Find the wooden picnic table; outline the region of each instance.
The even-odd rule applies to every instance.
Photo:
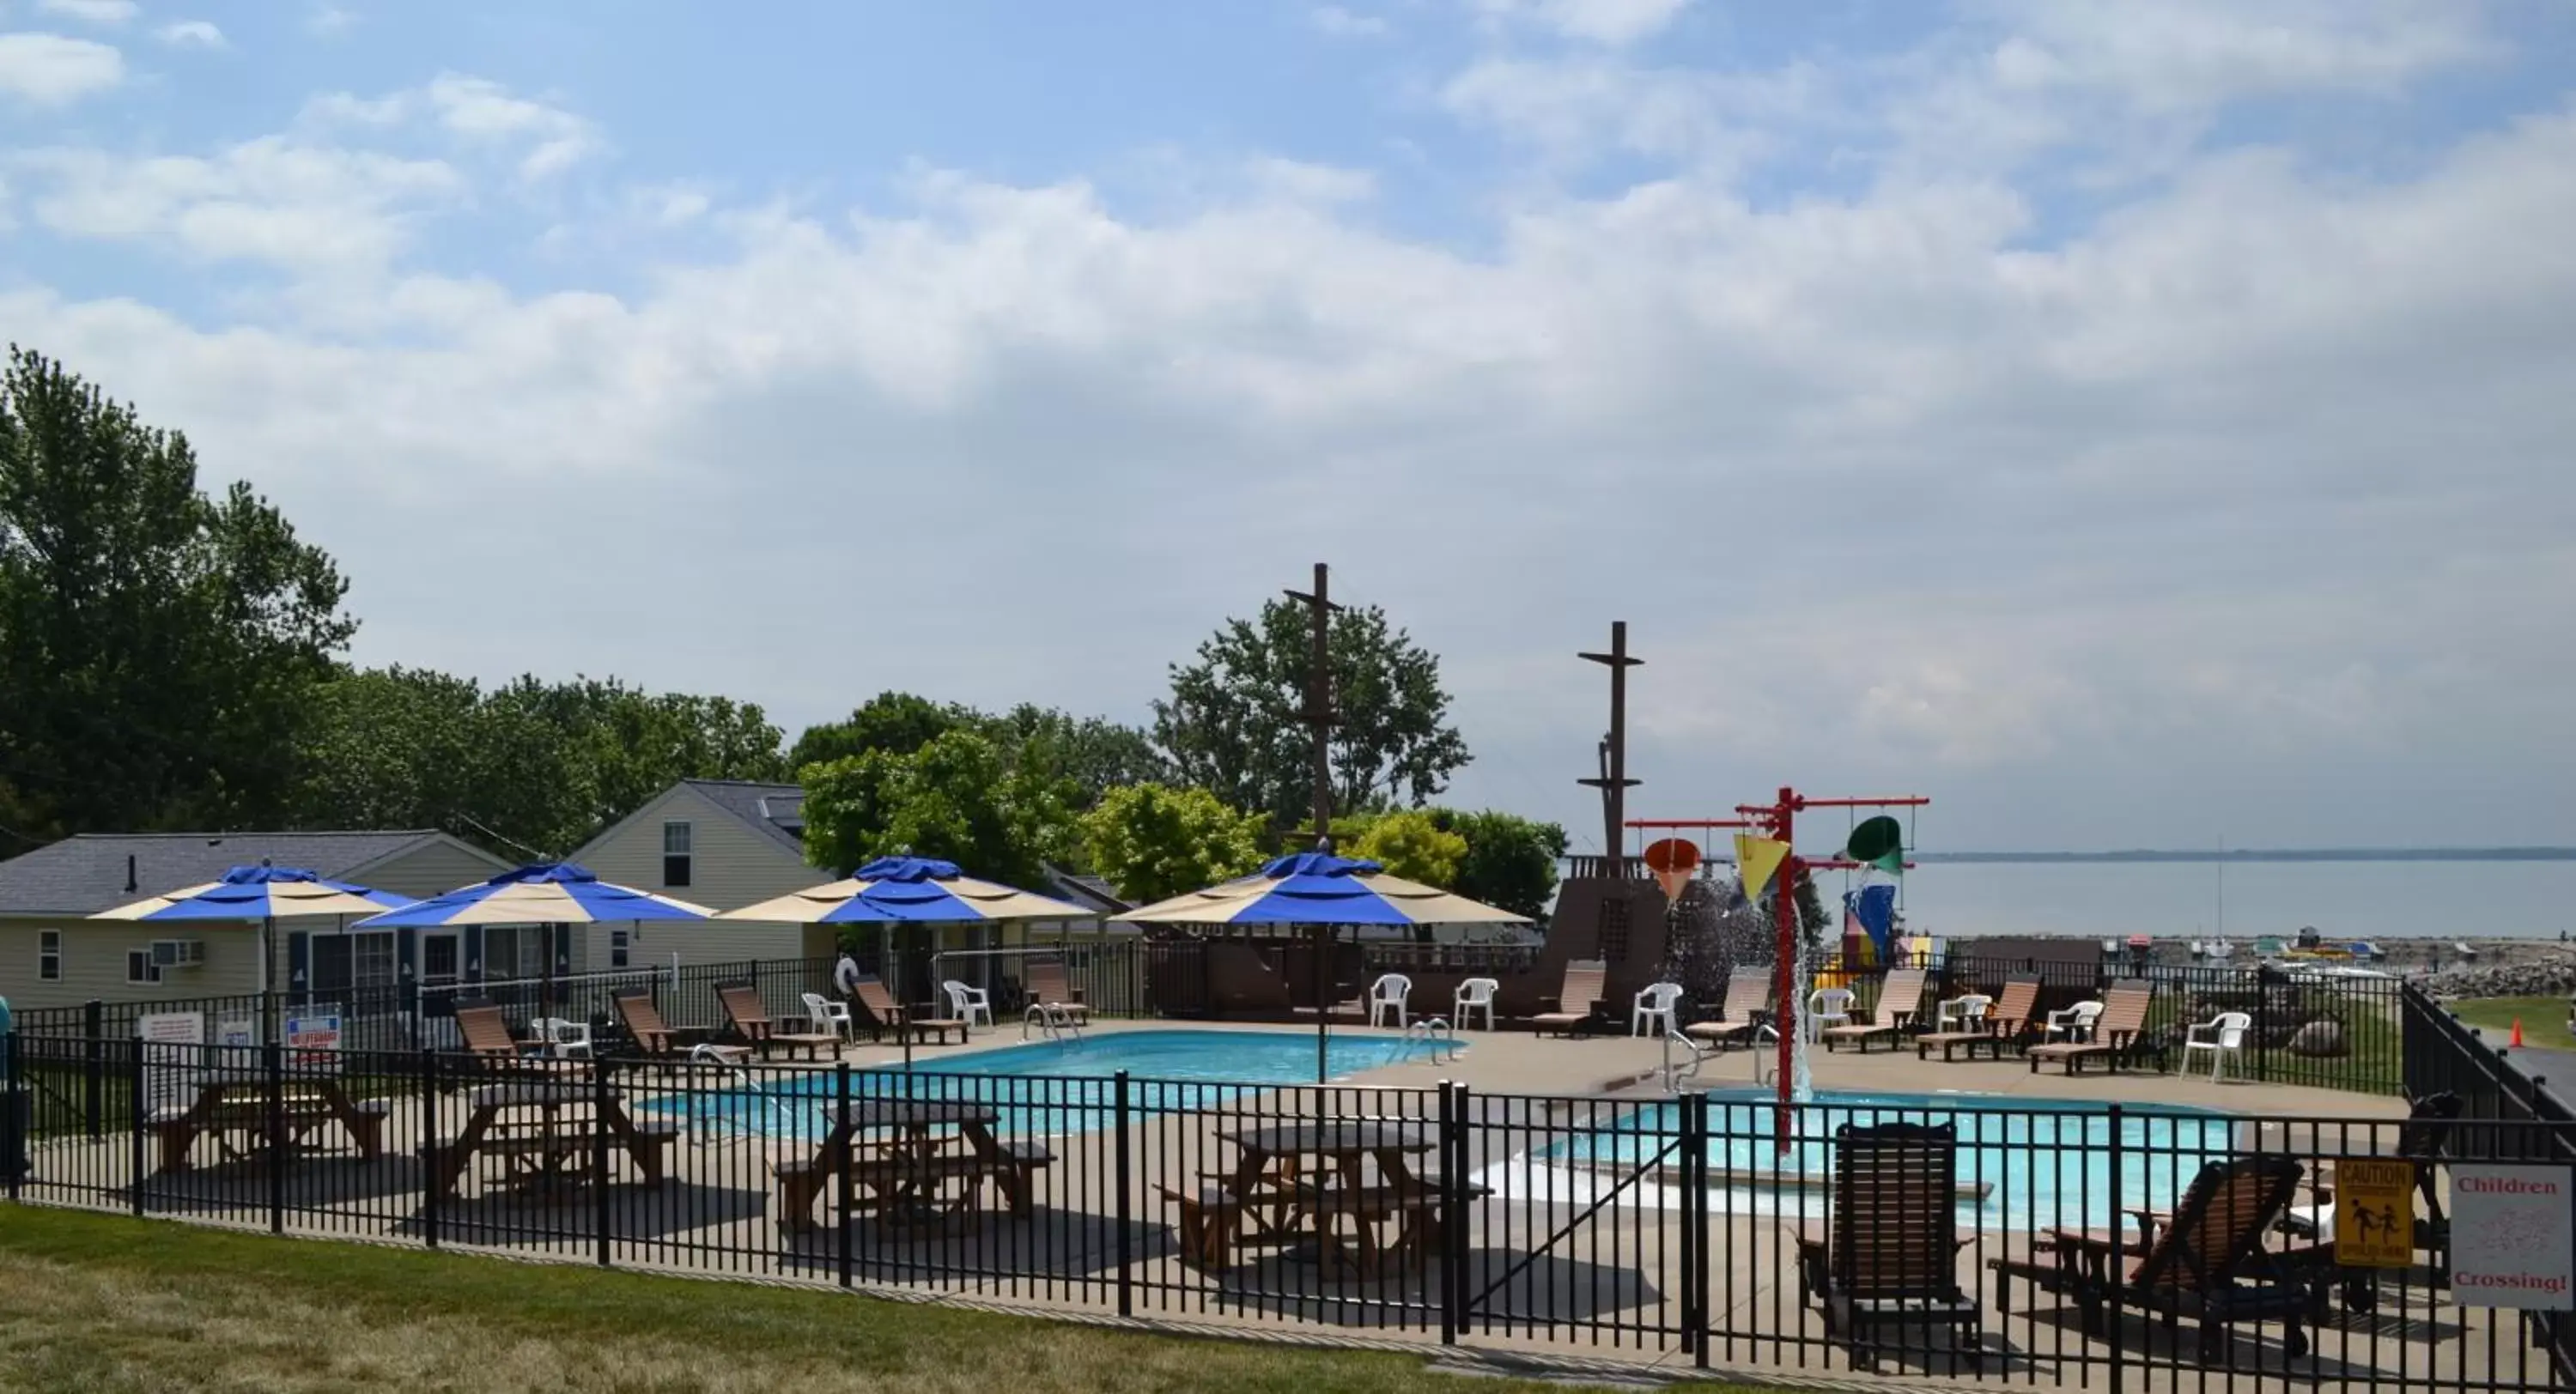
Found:
[[[588,1176],[598,1132],[604,1128],[612,1146],[630,1156],[644,1185],[660,1185],[664,1174],[664,1153],[680,1135],[676,1124],[638,1123],[625,1109],[621,1092],[579,1079],[515,1078],[470,1092],[468,1118],[462,1131],[450,1142],[425,1144],[422,1150],[438,1193],[451,1196],[476,1155],[505,1158],[512,1183],[551,1195],[564,1193]]]
[[[192,1071],[189,1082],[198,1091],[188,1106],[156,1108],[145,1119],[160,1143],[158,1173],[190,1170],[193,1147],[198,1138],[212,1136],[229,1161],[265,1154],[277,1159],[293,1152],[317,1129],[335,1122],[345,1129],[364,1160],[378,1159],[387,1107],[381,1100],[353,1101],[336,1077],[292,1074],[282,1076],[274,1117],[270,1107],[270,1076],[262,1069],[220,1068]]]
[[[1238,1215],[1251,1221],[1252,1231],[1243,1242],[1311,1244],[1319,1262],[1342,1262],[1373,1272],[1391,1252],[1419,1268],[1442,1241],[1443,1181],[1414,1171],[1412,1159],[1435,1150],[1439,1142],[1432,1124],[1402,1120],[1346,1119],[1240,1129],[1217,1134],[1240,1151],[1235,1167],[1219,1179],[1219,1196],[1184,1197],[1185,1247],[1213,1266],[1221,1264]],[[1398,1229],[1392,1245],[1382,1242],[1378,1227],[1392,1220]],[[1346,1240],[1337,1222],[1354,1220],[1354,1233]],[[1212,1200],[1223,1213],[1208,1215]]]
[[[850,1169],[853,1211],[871,1211],[888,1220],[935,1224],[973,1213],[985,1180],[992,1181],[1014,1219],[1031,1215],[1034,1172],[1056,1160],[1042,1143],[1004,1142],[994,1134],[1001,1117],[993,1106],[974,1102],[864,1097],[826,1108],[834,1122],[811,1157],[773,1162],[780,1193],[780,1223],[789,1230],[814,1228],[816,1203],[843,1164]],[[945,1137],[934,1130],[956,1129]]]

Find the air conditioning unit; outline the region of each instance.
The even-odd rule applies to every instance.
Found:
[[[205,946],[202,940],[189,939],[185,940],[158,940],[151,943],[152,961],[155,967],[164,969],[203,966],[205,959]]]

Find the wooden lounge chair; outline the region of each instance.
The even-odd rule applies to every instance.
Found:
[[[516,1060],[526,1053],[526,1047],[513,1036],[501,1008],[487,1001],[458,1001],[453,1014],[464,1053],[480,1059],[499,1060]]]
[[[1606,975],[1606,961],[1568,961],[1560,993],[1553,1000],[1557,1009],[1530,1017],[1533,1032],[1552,1030],[1568,1036],[1594,1018],[1603,994]]]
[[[1800,1234],[1798,1262],[1803,1299],[1822,1304],[1828,1338],[1847,1342],[1854,1369],[1874,1369],[1881,1344],[1872,1338],[1878,1327],[1949,1327],[1952,1351],[1965,1354],[1972,1367],[1982,1367],[1981,1305],[1959,1282],[1955,1124],[1932,1126],[1901,1122],[1866,1126],[1846,1124],[1836,1129],[1828,1223]]]
[[[768,1014],[755,985],[748,982],[718,983],[716,993],[737,1034],[764,1058],[779,1048],[802,1050],[808,1059],[817,1059],[824,1049],[836,1050],[840,1040],[836,1034],[815,1032],[793,1033],[780,1032]]]
[[[2037,1073],[2042,1062],[2060,1062],[2070,1075],[2080,1071],[2083,1060],[2099,1056],[2116,1069],[2143,1030],[2153,995],[2151,984],[2133,981],[2115,984],[2103,996],[2104,1007],[2089,1040],[2078,1042],[2055,1042],[2031,1047],[2027,1053],[2032,1073]]]
[[[2125,1306],[2156,1314],[2169,1335],[2186,1314],[2199,1322],[2198,1357],[2205,1364],[2223,1357],[2232,1325],[2277,1320],[2286,1323],[2285,1350],[2295,1360],[2311,1349],[2304,1324],[2318,1313],[2318,1292],[2294,1272],[2293,1259],[2264,1249],[2264,1234],[2282,1218],[2304,1170],[2293,1158],[2252,1155],[2210,1164],[2196,1176],[2169,1223],[2158,1227],[2141,1254],[2136,1244],[2122,1251],[2114,1239],[2087,1231],[2049,1229],[2031,1260],[1993,1259],[1987,1265],[2003,1279],[2024,1278],[2045,1291],[2074,1299],[2086,1335],[2103,1336],[2108,1318]],[[1999,1310],[2008,1310],[2009,1282],[1998,1282]],[[2125,1275],[2114,1275],[2113,1263],[2138,1254]]]
[[[944,1042],[952,1029],[962,1043],[967,1037],[967,1024],[962,1020],[916,1017],[909,1009],[896,1004],[881,979],[861,976],[853,985],[855,999],[871,1015],[875,1037],[881,1039],[886,1032],[894,1032],[899,1039],[906,1034],[919,1038],[929,1034]]]
[[[1088,1009],[1079,990],[1069,987],[1066,966],[1059,960],[1030,961],[1025,969],[1029,1003],[1043,1008],[1050,1014],[1061,1013],[1077,1024],[1088,1023]]]
[[[2022,1042],[2034,1021],[2041,982],[2036,977],[2012,978],[1974,1029],[1931,1033],[1916,1038],[1918,1059],[1926,1059],[1931,1048],[1939,1047],[1945,1062],[1954,1058],[1953,1052],[1964,1047],[1972,1060],[1981,1047],[1999,1059],[2008,1046]]]
[[[1695,1023],[1683,1029],[1686,1036],[1722,1047],[1740,1040],[1750,1045],[1755,1029],[1770,1018],[1773,986],[1773,969],[1765,968],[1736,968],[1730,976],[1720,1020]]]
[[[664,1021],[651,994],[644,991],[615,993],[613,1000],[618,1015],[636,1050],[646,1056],[661,1060],[679,1060],[702,1051],[712,1055],[723,1063],[741,1064],[751,1057],[751,1049],[746,1046],[718,1045],[679,1046],[677,1032]]]
[[[1866,1054],[1871,1040],[1885,1035],[1894,1046],[1897,1037],[1919,1009],[1926,973],[1920,969],[1895,969],[1886,975],[1870,1021],[1830,1027],[1819,1034],[1829,1053],[1848,1041]]]

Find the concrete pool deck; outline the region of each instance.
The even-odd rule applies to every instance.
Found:
[[[1285,1086],[1226,1104],[1222,1113],[1142,1117],[1129,1127],[1050,1136],[1055,1163],[1036,1174],[1031,1219],[983,1211],[959,1231],[908,1237],[865,1222],[801,1234],[780,1223],[772,1166],[810,1156],[811,1142],[734,1133],[687,1136],[672,1148],[663,1185],[643,1188],[621,1157],[613,1185],[554,1205],[511,1195],[480,1167],[435,1212],[437,1243],[462,1251],[592,1264],[606,1251],[617,1266],[707,1277],[834,1284],[846,1231],[853,1285],[892,1295],[1091,1320],[1118,1320],[1121,1271],[1134,1318],[1198,1330],[1438,1351],[1442,1302],[1438,1269],[1362,1278],[1259,1252],[1214,1275],[1179,1261],[1173,1205],[1155,1188],[1222,1172],[1234,1154],[1222,1135],[1249,1122],[1293,1121]],[[1571,1040],[1469,1032],[1464,1057],[1365,1070],[1335,1086],[1333,1110],[1430,1119],[1437,1097],[1394,1091],[1465,1082],[1488,1105],[1461,1161],[1504,1193],[1469,1205],[1467,1347],[1516,1356],[1606,1363],[1602,1369],[1688,1371],[1680,1304],[1689,1280],[1684,1216],[1661,1181],[1580,1194],[1557,1185],[1541,1151],[1663,1093],[1633,1082],[1662,1063],[1660,1043],[1617,1036]],[[2315,1390],[2498,1380],[2546,1388],[2542,1357],[2520,1346],[2513,1314],[2463,1309],[2417,1278],[2391,1275],[2369,1317],[2337,1311],[2286,1384]],[[1810,1387],[1865,1387],[1800,1291],[1795,1256],[1800,1217],[1712,1207],[1707,1227],[1712,1367],[1739,1377]],[[1915,1094],[1957,1089],[2014,1099],[2198,1106],[2269,1119],[2398,1120],[2402,1101],[2326,1091],[2148,1075],[2034,1076],[2021,1061],[1941,1063],[1883,1051],[1812,1054],[1822,1089]],[[416,1148],[425,1136],[455,1137],[466,1113],[463,1094],[389,1096],[383,1158],[318,1155],[289,1170],[281,1226],[291,1234],[419,1244],[429,1233]],[[2029,1255],[2027,1232],[1963,1224],[1958,1280],[1981,1301],[1986,1380],[2112,1389],[2111,1345],[2079,1332],[2071,1308],[2016,1281],[2008,1292],[1985,1261]],[[28,1200],[120,1210],[134,1207],[132,1139],[40,1139]],[[146,1213],[256,1228],[271,1223],[266,1169],[212,1167],[146,1180],[139,1199]],[[2134,1316],[2123,1328],[2125,1390],[2200,1390],[2222,1381],[2189,1362],[2190,1323],[2176,1342]],[[2236,1332],[2237,1378],[2286,1388],[2277,1324]],[[1905,1388],[1968,1373],[1917,1333],[1915,1351],[1888,1360]],[[1021,1045],[1009,1022],[962,1047],[916,1050],[919,1065]],[[1712,1059],[1702,1082],[1737,1089],[1753,1082],[1748,1052]],[[863,1044],[841,1053],[857,1069],[900,1062],[901,1050]],[[1311,1048],[1313,1027],[1228,1025],[1219,1030],[1276,1034]],[[639,1106],[675,1097],[647,1073],[625,1088]],[[1204,1028],[1173,1022],[1101,1022],[1094,1034]],[[1123,1150],[1131,1166],[1122,1195],[1115,1157]],[[1550,1096],[1519,1109],[1507,1095]]]

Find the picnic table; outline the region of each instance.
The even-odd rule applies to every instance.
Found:
[[[816,1228],[816,1202],[846,1164],[852,1184],[851,1211],[872,1212],[896,1224],[938,1224],[971,1215],[979,1204],[984,1182],[990,1179],[1012,1217],[1025,1219],[1033,1212],[1033,1174],[1056,1159],[1042,1143],[1001,1141],[993,1132],[1000,1120],[998,1109],[983,1103],[895,1098],[862,1098],[826,1107],[833,1124],[811,1156],[772,1162],[780,1194],[781,1225],[796,1230]]]
[[[588,1177],[598,1134],[604,1130],[612,1147],[632,1159],[643,1185],[658,1186],[664,1177],[664,1153],[680,1136],[676,1124],[638,1123],[626,1110],[620,1092],[583,1079],[515,1078],[471,1091],[466,1125],[451,1142],[425,1144],[421,1150],[433,1183],[441,1195],[453,1195],[472,1159],[478,1155],[503,1158],[511,1186],[552,1196],[564,1194]]]
[[[1206,1267],[1223,1266],[1235,1244],[1288,1244],[1320,1261],[1375,1271],[1392,1255],[1419,1269],[1443,1241],[1443,1180],[1414,1171],[1413,1159],[1434,1150],[1439,1143],[1432,1125],[1404,1120],[1344,1119],[1249,1128],[1217,1134],[1239,1150],[1235,1166],[1194,1195],[1164,1190],[1182,1205],[1183,1252]],[[1397,1233],[1386,1243],[1380,1229],[1392,1221]],[[1491,1193],[1481,1186],[1468,1188],[1472,1199]],[[1345,1236],[1342,1221],[1352,1221],[1352,1232]]]
[[[264,1154],[283,1160],[322,1127],[335,1123],[344,1128],[364,1159],[373,1161],[381,1155],[382,1130],[389,1109],[382,1100],[354,1101],[335,1077],[288,1075],[278,1082],[275,1115],[271,1115],[271,1076],[257,1068],[217,1068],[191,1071],[188,1082],[197,1092],[186,1106],[163,1106],[146,1114],[146,1124],[159,1140],[158,1174],[189,1171],[194,1144],[202,1137],[213,1137],[226,1160],[244,1160]]]

